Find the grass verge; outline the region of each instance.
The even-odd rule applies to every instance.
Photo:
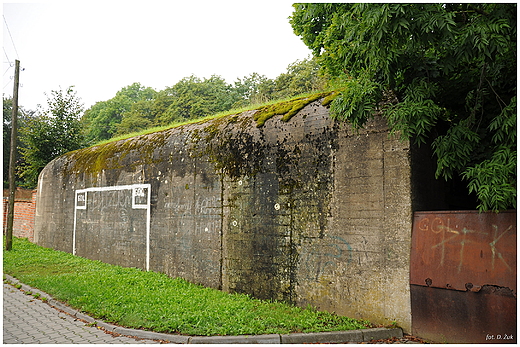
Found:
[[[41,247],[23,239],[13,238],[13,250],[3,252],[4,273],[14,276],[24,283],[46,292],[55,298],[98,319],[130,328],[139,328],[158,332],[177,333],[188,335],[233,335],[282,334],[296,332],[317,332],[361,329],[369,326],[368,322],[319,311],[312,308],[303,309],[283,303],[258,300],[243,294],[230,294],[190,283],[180,278],[171,278],[163,274],[143,271],[135,268],[125,268],[87,259],[63,252]]]

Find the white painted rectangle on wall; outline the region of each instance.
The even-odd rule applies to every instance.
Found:
[[[77,210],[87,210],[88,206],[88,200],[89,192],[103,192],[110,191],[131,190],[132,209],[146,209],[146,270],[149,271],[150,249],[150,230],[151,216],[150,214],[151,184],[134,184],[132,185],[111,186],[103,187],[93,187],[75,190],[74,226],[73,229],[73,254],[76,254],[76,241],[77,219]]]

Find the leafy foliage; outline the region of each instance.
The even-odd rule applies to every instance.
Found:
[[[237,108],[244,107],[251,104],[258,104],[263,103],[269,100],[275,88],[275,84],[274,81],[269,79],[266,76],[255,73],[239,78],[234,82],[233,91],[237,98],[237,101],[233,104],[233,108]]]
[[[335,117],[348,120],[356,127],[360,127],[378,111],[386,117],[393,132],[399,132],[403,138],[412,140],[419,144],[431,139],[437,160],[436,176],[448,179],[458,176],[469,180],[468,191],[477,193],[481,210],[491,209],[496,211],[516,207],[516,162],[506,162],[516,157],[516,4],[377,4],[373,3],[353,4],[294,4],[295,10],[290,20],[295,32],[313,52],[319,64],[331,74],[344,80],[345,89],[330,106]],[[496,172],[494,180],[484,179],[486,169],[491,164]]]
[[[302,94],[325,89],[329,81],[329,76],[323,72],[316,60],[312,57],[307,59],[299,60],[289,65],[286,73],[283,73],[274,79],[274,87],[269,100],[280,99],[296,96]]]
[[[466,179],[470,181],[468,186],[470,191],[476,192],[481,202],[478,207],[482,210],[489,210],[498,211],[504,206],[515,206],[516,202],[516,151],[512,151],[510,147],[505,146],[501,146],[494,152],[492,157],[466,169],[463,174]]]
[[[286,72],[274,79],[255,73],[237,79],[233,84],[229,84],[220,76],[214,75],[209,78],[200,78],[193,75],[182,79],[174,85],[158,92],[149,87],[145,87],[137,82],[120,90],[114,98],[97,103],[87,110],[82,118],[82,122],[87,130],[87,140],[91,143],[107,140],[114,137],[147,129],[153,127],[162,126],[199,118],[233,109],[246,107],[252,105],[262,104],[277,99],[282,99],[322,89],[328,81],[328,77],[322,73],[318,64],[314,59],[305,59],[289,65]]]
[[[3,172],[4,188],[8,188],[9,168],[11,141],[11,135],[12,127],[11,123],[12,113],[12,99],[3,97]],[[17,127],[18,131],[17,140],[16,159],[17,167],[15,171],[15,175],[16,185],[19,186],[23,184],[23,179],[18,169],[23,160],[20,156],[20,149],[26,147],[25,143],[20,138],[20,129],[25,127],[26,122],[29,118],[33,117],[34,111],[26,111],[21,107],[18,108],[17,123]]]
[[[142,86],[140,83],[135,83],[121,89],[116,93],[115,97],[106,101],[98,102],[85,112],[82,118],[83,125],[87,130],[87,141],[92,142],[109,139],[117,133],[118,129],[118,125],[122,122],[123,116],[126,112],[130,112],[133,104],[140,101],[153,99],[156,93],[152,88]]]
[[[362,127],[372,115],[374,103],[381,97],[380,92],[376,84],[369,79],[348,79],[345,83],[342,91],[336,98],[332,105],[334,105],[334,112],[332,113],[332,117],[350,121],[355,127]]]
[[[174,121],[198,118],[230,109],[235,100],[230,92],[230,87],[222,77],[214,75],[209,78],[201,79],[193,75],[189,77],[184,78],[166,91],[172,98],[172,102],[166,110],[160,117],[162,124],[167,124]]]
[[[22,173],[27,187],[35,187],[37,183],[39,173],[51,160],[67,152],[81,148],[85,145],[83,132],[79,119],[79,117],[83,110],[83,107],[72,86],[66,90],[52,91],[50,97],[47,97],[48,108],[39,110],[37,116],[29,119],[21,130],[21,138],[25,145],[21,150],[25,162],[21,168]]]

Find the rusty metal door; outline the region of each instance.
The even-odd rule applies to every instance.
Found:
[[[412,333],[437,343],[516,343],[516,299],[517,293],[516,282],[516,210],[500,213],[479,213],[475,211],[446,211],[444,212],[415,212],[412,237],[410,276],[412,319]]]

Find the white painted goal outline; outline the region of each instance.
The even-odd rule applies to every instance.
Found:
[[[77,210],[87,210],[88,192],[124,190],[132,190],[132,209],[146,209],[147,220],[146,221],[146,271],[149,271],[150,249],[150,231],[151,213],[150,208],[151,188],[151,184],[134,184],[132,185],[111,186],[103,187],[94,187],[75,190],[75,197],[74,219],[73,236],[73,254],[76,255],[76,238],[77,216]],[[143,203],[139,200],[146,200],[146,203]]]

